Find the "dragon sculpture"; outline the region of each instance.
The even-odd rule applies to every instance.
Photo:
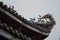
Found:
[[[0,2],[0,39],[3,40],[43,40],[48,37],[51,31],[51,30],[55,24],[55,20],[54,19],[50,14],[46,14],[45,16],[41,17],[40,16],[37,22],[35,22],[32,20],[28,20],[21,16],[22,15],[18,15],[18,13],[14,10],[14,6],[12,9],[12,7],[8,7],[7,5],[3,4],[3,2]]]

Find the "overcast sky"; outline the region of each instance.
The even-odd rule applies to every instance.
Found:
[[[49,36],[50,37],[48,37],[44,40],[59,40],[60,33],[59,29],[60,29],[59,25],[60,26],[59,24],[60,20],[59,16],[60,18],[60,0],[1,0],[0,1],[2,1],[6,4],[9,5],[14,5],[16,11],[21,15],[27,19],[32,18],[30,17],[35,18],[33,17],[37,18],[40,13],[40,15],[44,15],[48,13],[49,13],[53,15],[56,21],[56,24],[52,30]]]

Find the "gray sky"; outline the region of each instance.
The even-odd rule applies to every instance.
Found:
[[[37,18],[39,14],[42,15],[46,14],[47,13],[53,14],[54,17],[56,21],[56,25],[55,26],[52,30],[52,31],[49,36],[50,37],[48,37],[44,40],[59,40],[60,32],[59,33],[60,26],[59,28],[60,25],[59,24],[60,20],[59,22],[60,18],[59,20],[60,14],[59,15],[60,11],[60,0],[1,0],[0,1],[2,1],[6,4],[9,5],[14,5],[16,11],[21,15],[27,19],[32,18],[30,17],[34,17]]]

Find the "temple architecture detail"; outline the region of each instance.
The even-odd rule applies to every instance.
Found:
[[[40,15],[39,18],[38,17],[37,22],[35,22],[35,18],[32,18],[29,20],[26,19],[20,15],[19,16],[17,12],[16,11],[16,9],[15,11],[13,6],[11,7],[12,6],[8,7],[7,5],[3,4],[3,2],[0,2],[0,39],[3,40],[43,40],[48,37],[51,31],[52,28],[53,30],[53,28],[56,23],[53,17],[51,16],[53,15],[47,14],[41,17]],[[27,16],[28,16],[28,15],[27,14]]]

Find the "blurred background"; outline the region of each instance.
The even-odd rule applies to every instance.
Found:
[[[60,14],[60,0],[0,0],[1,1],[3,1],[5,5],[6,3],[9,7],[10,4],[12,6],[13,5],[15,10],[20,14],[18,15],[21,15],[27,19],[29,20],[30,18],[34,18],[34,16],[37,20],[38,16],[38,15],[42,15],[42,16],[48,13],[52,14],[52,15],[55,19],[56,20],[56,24],[53,29],[52,29],[50,34],[49,37],[48,37],[44,40],[59,40],[60,34],[60,30],[58,29],[60,29],[59,25],[60,27],[59,22],[60,24],[60,18],[59,20]]]

